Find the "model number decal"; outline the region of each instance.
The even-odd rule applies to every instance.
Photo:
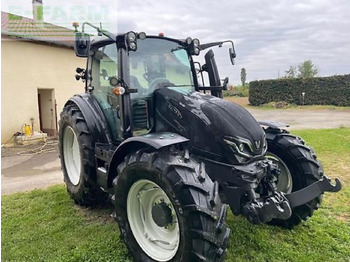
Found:
[[[182,119],[183,117],[181,113],[178,108],[177,108],[171,104],[169,102],[168,106],[169,110],[174,113],[177,118]]]

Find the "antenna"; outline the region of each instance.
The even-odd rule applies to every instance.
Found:
[[[102,29],[103,31],[102,27],[102,23],[100,21],[100,29],[98,31],[98,35],[101,36],[102,36]]]

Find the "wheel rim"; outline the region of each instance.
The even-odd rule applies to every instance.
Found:
[[[63,139],[63,143],[64,161],[67,174],[71,183],[76,186],[80,182],[81,160],[80,154],[79,143],[77,137],[73,129],[69,126],[68,125],[65,129]]]
[[[267,154],[267,158],[277,165],[281,172],[279,176],[278,175],[278,180],[276,184],[277,190],[278,191],[288,194],[292,192],[293,183],[291,174],[287,166],[284,162],[284,161],[275,155],[269,152]]]
[[[174,257],[178,249],[180,241],[180,233],[177,215],[171,202],[165,192],[155,183],[149,180],[143,179],[135,182],[130,188],[127,199],[127,215],[131,230],[137,242],[142,249],[148,256],[157,261],[168,261]],[[165,227],[161,227],[157,225],[152,216],[152,207],[162,202],[165,202],[171,211],[172,217],[172,222]]]

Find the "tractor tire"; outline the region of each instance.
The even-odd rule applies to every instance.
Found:
[[[96,183],[95,162],[94,158],[93,139],[89,131],[85,120],[79,108],[74,104],[68,104],[63,109],[60,116],[59,129],[59,146],[61,166],[64,176],[64,180],[66,184],[67,191],[73,200],[78,204],[84,206],[95,205],[99,203],[103,200],[107,199],[108,195],[99,188]]]
[[[183,152],[166,148],[156,152],[149,149],[142,149],[127,156],[124,162],[118,166],[118,175],[113,182],[115,189],[114,199],[116,211],[116,220],[119,225],[121,235],[135,261],[182,261],[223,261],[225,254],[230,232],[225,223],[227,211],[227,206],[221,202],[219,195],[219,186],[217,182],[213,182],[206,173],[204,164],[200,163],[189,157],[184,157]]]
[[[323,169],[321,164],[317,159],[316,155],[312,148],[306,145],[302,139],[286,132],[284,133],[267,133],[267,138],[268,148],[267,157],[279,166],[281,173],[279,176],[279,180],[277,183],[277,190],[286,193],[290,193],[302,189],[319,180],[323,175]],[[292,214],[290,218],[286,220],[273,219],[269,224],[276,225],[286,228],[292,228],[301,223],[302,220],[306,220],[313,215],[315,209],[316,211],[321,203],[323,195],[321,194],[304,205],[302,205],[292,208]]]

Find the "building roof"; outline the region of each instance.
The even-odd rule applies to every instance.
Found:
[[[74,31],[67,28],[44,22],[42,23],[37,23],[32,19],[25,17],[16,15],[1,11],[1,34],[8,37],[13,38],[30,41],[39,42],[56,45],[69,47],[73,47],[75,38]]]

